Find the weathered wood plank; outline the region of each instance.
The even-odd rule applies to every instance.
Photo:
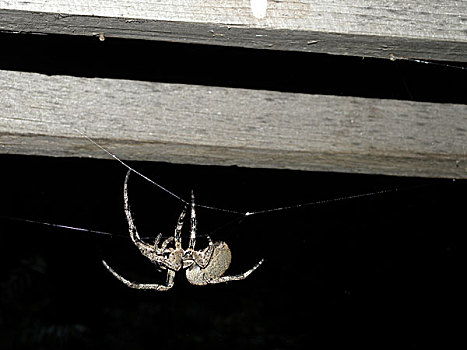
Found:
[[[123,159],[260,167],[419,176],[467,178],[467,105],[461,105],[300,94],[226,88],[120,80],[81,78],[6,71],[0,71],[0,152],[8,154],[91,157],[106,158],[106,154],[75,132],[72,127],[78,128]]]
[[[10,1],[0,0],[0,31],[23,33],[90,35],[98,36],[100,32],[106,37],[133,38],[285,50],[292,50],[338,54],[389,58],[394,56],[466,62],[467,58],[467,0],[452,1],[396,0],[389,1],[373,0],[284,0],[280,1],[252,0],[229,1],[225,0],[180,0],[164,1],[134,0],[130,3],[120,0],[85,0],[70,2],[55,0]],[[255,6],[267,4],[265,13],[254,12]]]

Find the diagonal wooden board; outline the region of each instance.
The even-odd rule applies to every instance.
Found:
[[[199,164],[232,165],[241,166],[433,177],[467,178],[467,105],[462,105],[301,94],[254,90],[109,79],[83,78],[64,76],[48,76],[35,73],[0,71],[0,153],[38,155],[65,157],[109,157],[103,152],[72,129],[77,128],[123,159]]]

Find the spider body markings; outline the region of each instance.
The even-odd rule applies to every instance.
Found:
[[[198,285],[213,284],[245,279],[262,264],[263,259],[249,270],[241,274],[232,276],[222,276],[231,264],[231,252],[226,242],[213,242],[208,235],[208,246],[201,250],[195,250],[196,240],[196,228],[197,224],[196,217],[194,196],[192,191],[191,208],[191,229],[189,242],[187,250],[182,248],[181,232],[186,212],[186,206],[181,213],[175,229],[174,235],[166,239],[160,244],[162,233],[157,236],[153,245],[144,242],[140,237],[134,224],[130,210],[128,196],[128,181],[131,170],[126,173],[124,185],[124,209],[129,227],[130,238],[144,256],[163,269],[167,269],[167,277],[166,284],[144,284],[132,282],[126,279],[113,270],[104,260],[103,265],[119,280],[129,287],[139,289],[148,289],[160,291],[166,291],[173,287],[176,272],[184,269],[187,279],[191,284]]]

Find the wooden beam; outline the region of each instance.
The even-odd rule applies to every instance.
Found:
[[[454,1],[394,0],[383,3],[377,0],[343,0],[337,2],[333,0],[240,0],[236,1],[218,0],[178,0],[164,1],[134,0],[130,2],[121,0],[84,0],[71,2],[54,0],[9,1],[0,0],[0,31],[5,32],[96,36],[102,39],[115,37],[235,46],[266,49],[287,50],[387,58],[404,57],[465,62],[467,58],[467,0]],[[262,13],[261,6],[266,4],[268,8]]]
[[[326,96],[214,87],[144,82],[136,81],[55,76],[7,71],[0,71],[0,152],[6,154],[22,154],[67,157],[108,157],[103,152],[72,129],[76,127],[123,159],[199,164],[231,165],[258,167],[433,177],[467,178],[467,105],[441,104],[348,97]]]

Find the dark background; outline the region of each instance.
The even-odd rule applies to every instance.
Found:
[[[115,279],[101,264],[102,258],[128,279],[146,283],[163,283],[166,277],[138,252],[129,239],[123,209],[123,182],[126,170],[114,160],[66,159],[2,155],[0,177],[2,198],[0,208],[0,348],[43,349],[68,348],[110,349],[147,348],[242,348],[293,349],[315,347],[423,347],[434,342],[444,346],[457,344],[462,327],[455,319],[462,316],[460,306],[465,297],[465,270],[461,262],[465,224],[465,203],[467,184],[463,181],[223,167],[214,167],[132,162],[132,166],[185,199],[193,188],[199,203],[239,211],[253,211],[394,189],[398,191],[354,199],[347,199],[243,218],[236,215],[198,208],[198,233],[229,243],[234,259],[227,274],[243,273],[263,257],[266,262],[244,281],[203,287],[191,286],[179,272],[173,290],[166,292],[132,290]],[[81,76],[108,77],[311,93],[456,103],[465,103],[465,70],[407,62],[309,54],[107,39],[101,43],[95,38],[43,37],[0,34],[0,45],[4,50],[0,60],[0,69]],[[128,188],[137,228],[142,236],[172,235],[182,204],[137,176],[131,176]],[[110,232],[113,236],[71,230],[14,220],[18,218]],[[201,236],[196,243],[202,248],[207,242]],[[274,68],[263,66],[268,61]]]

